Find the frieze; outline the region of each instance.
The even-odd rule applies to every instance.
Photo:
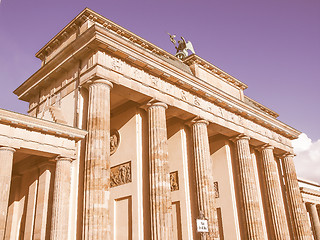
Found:
[[[127,75],[132,76],[133,79],[151,87],[156,87],[157,90],[193,105],[201,108],[206,111],[208,111],[218,117],[220,117],[228,121],[257,133],[265,135],[269,138],[280,143],[290,146],[290,140],[271,130],[248,119],[244,117],[219,106],[217,104],[207,100],[188,91],[182,89],[178,86],[172,83],[165,81],[159,77],[149,74],[149,73],[130,65],[127,63],[115,57],[103,53],[103,61],[106,67],[110,69],[118,69],[119,73]],[[114,66],[118,65],[118,67]]]
[[[171,172],[170,175],[170,187],[171,191],[175,191],[179,190],[179,186],[178,171],[174,171],[176,172]]]
[[[110,186],[111,188],[114,187],[132,182],[131,171],[131,162],[127,162],[113,167],[111,167],[110,174]]]

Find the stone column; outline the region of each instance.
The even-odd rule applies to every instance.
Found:
[[[34,227],[33,239],[36,240],[45,240],[47,233],[47,223],[48,207],[50,191],[51,175],[52,162],[48,163],[45,163],[40,166],[39,167],[39,171],[38,190],[36,204],[36,211]]]
[[[290,235],[285,212],[284,202],[282,196],[280,180],[277,167],[277,164],[274,157],[273,151],[273,147],[269,145],[265,145],[261,147],[262,162],[265,180],[267,196],[268,198],[268,205],[269,207],[273,232],[272,235],[272,239],[278,240],[283,239],[290,239]]]
[[[109,196],[110,174],[110,91],[112,87],[112,83],[103,79],[99,79],[91,82],[89,86],[89,100],[88,109],[87,130],[88,132],[84,176],[84,231],[83,238],[86,240],[107,240],[111,239],[111,225],[109,219]]]
[[[70,191],[71,181],[71,164],[72,160],[71,158],[57,157],[56,160],[56,164],[54,184],[53,195],[52,213],[51,224],[50,239],[55,240],[68,239],[68,234],[69,212]]]
[[[307,208],[309,213],[310,219],[312,225],[313,231],[314,240],[320,240],[320,224],[319,217],[317,211],[316,205],[313,203],[307,203]]]
[[[305,239],[312,239],[311,229],[309,226],[307,214],[305,206],[304,206],[298,183],[295,167],[293,159],[294,154],[287,154],[282,158],[282,162],[283,170],[285,181],[287,192],[287,197],[289,204],[291,214],[291,218],[295,237],[300,240]]]
[[[157,240],[172,239],[173,228],[172,227],[172,209],[170,183],[170,172],[168,160],[167,133],[165,112],[168,106],[162,102],[152,101],[148,103],[149,142],[149,164],[150,168],[149,172],[150,176],[150,180],[151,216],[151,222],[152,240]]]
[[[214,239],[218,238],[219,234],[218,224],[217,219],[217,215],[215,203],[215,196],[213,182],[212,168],[209,145],[208,133],[207,128],[208,122],[201,119],[197,119],[192,121],[193,144],[194,148],[195,167],[196,179],[197,190],[199,215],[204,215],[205,218],[208,219],[209,231],[208,235],[202,234],[200,239]]]
[[[261,216],[261,209],[259,204],[258,195],[258,191],[256,183],[256,179],[254,169],[254,163],[250,153],[249,140],[250,138],[247,136],[242,134],[235,138],[236,149],[238,158],[239,172],[240,182],[241,188],[241,192],[243,204],[244,217],[246,226],[246,239],[251,240],[255,240],[264,239],[264,234],[262,221]]]
[[[10,193],[10,188],[12,171],[13,163],[13,155],[15,151],[15,149],[8,147],[0,147],[0,201],[0,239],[4,238],[6,222],[8,206],[9,197]]]

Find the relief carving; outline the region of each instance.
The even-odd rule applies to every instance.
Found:
[[[214,192],[215,198],[219,198],[219,189],[218,182],[214,182]]]
[[[148,74],[142,70],[132,66],[117,58],[106,55],[105,60],[106,65],[115,71],[122,73],[131,73],[132,79],[157,88],[167,94],[177,97],[181,100],[186,101],[193,101],[193,104],[204,109],[207,109],[215,115],[224,119],[228,121],[231,121],[249,130],[262,134],[264,134],[267,128],[259,124],[255,123],[251,120],[245,118],[227,110],[203,98],[197,96],[187,91],[182,90],[181,88],[173,84],[169,83],[165,81],[160,78],[156,78],[152,75]],[[267,129],[269,135],[268,137],[280,143],[290,146],[290,141],[285,137],[281,136],[279,140],[279,134],[277,134],[272,130]],[[169,93],[168,89],[173,90]],[[210,110],[210,105],[212,110]]]
[[[171,172],[170,175],[170,185],[171,191],[174,191],[179,190],[178,172],[179,171],[174,171],[176,172]]]
[[[187,100],[186,91],[182,90],[181,91],[181,99],[185,101]]]
[[[122,63],[122,61],[116,58],[113,58],[113,61],[111,63],[112,67],[111,68],[116,71],[119,72],[123,71],[122,70],[123,61]]]
[[[110,187],[114,187],[128,183],[132,182],[131,173],[131,162],[127,162],[113,167],[111,167],[110,176]]]
[[[196,106],[200,106],[199,98],[196,96],[194,96],[194,103]]]
[[[119,145],[120,141],[120,135],[118,131],[114,129],[113,128],[110,132],[110,155],[114,154],[116,151]]]

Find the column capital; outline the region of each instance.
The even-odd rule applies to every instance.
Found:
[[[206,120],[198,116],[194,118],[190,121],[191,126],[192,125],[197,124],[204,124],[209,125],[209,121]]]
[[[14,149],[14,148],[6,146],[1,146],[0,149],[0,151],[10,151],[14,153],[15,152],[17,151]]]
[[[61,156],[57,156],[53,161],[57,162],[58,161],[67,161],[71,162],[76,159],[74,158]]]
[[[288,152],[286,153],[285,153],[279,156],[280,158],[291,157],[292,157],[292,158],[296,156],[296,154]]]
[[[273,150],[274,148],[275,147],[267,143],[265,144],[264,144],[260,146],[259,145],[256,149],[259,151],[265,150],[268,149]]]
[[[250,138],[248,135],[247,135],[243,133],[242,133],[240,134],[239,134],[235,136],[230,138],[231,141],[236,142],[238,140],[248,140],[249,142]]]
[[[169,106],[165,103],[155,99],[151,99],[149,102],[148,101],[146,105],[145,105],[147,109],[151,107],[157,106],[164,107],[166,110],[168,107]]]
[[[81,87],[85,87],[85,88],[89,89],[89,87],[96,84],[100,84],[107,85],[110,89],[114,87],[113,86],[112,82],[105,78],[101,78],[93,77],[88,80],[82,85],[81,86]]]

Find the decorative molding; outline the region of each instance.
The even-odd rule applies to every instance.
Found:
[[[110,187],[114,187],[118,186],[132,182],[131,171],[131,161],[112,167],[111,166],[110,175]]]
[[[282,123],[273,118],[268,120],[270,123],[266,125],[258,116],[251,114],[244,109],[238,109],[239,106],[233,105],[230,107],[223,101],[219,99],[212,100],[200,95],[198,96],[190,91],[181,89],[181,87],[173,83],[168,82],[158,77],[152,75],[121,60],[120,68],[116,71],[114,69],[116,64],[119,63],[119,59],[115,57],[105,54],[100,57],[105,64],[104,68],[110,71],[114,71],[122,75],[131,80],[143,83],[144,85],[152,87],[165,94],[172,96],[177,99],[186,102],[191,105],[193,105],[219,117],[238,125],[265,136],[287,146],[291,147],[288,138],[287,132],[276,126],[275,124]],[[130,76],[123,75],[130,72]],[[290,134],[289,137],[294,138]],[[276,121],[271,123],[271,121],[271,120]],[[154,84],[156,81],[156,87]],[[271,117],[266,114],[269,118]]]
[[[197,64],[201,66],[205,69],[209,71],[213,74],[225,81],[226,81],[230,84],[235,86],[243,90],[247,88],[248,86],[232,76],[222,70],[209,62],[194,54],[193,54],[189,56],[183,61],[183,62],[189,66],[196,63]]]
[[[179,190],[179,184],[178,171],[174,171],[176,172],[171,172],[170,175],[170,187],[171,191],[175,191]]]
[[[266,113],[275,118],[279,117],[279,114],[266,107],[252,99],[246,96],[244,96],[244,102],[258,110],[260,110]]]
[[[178,60],[178,58],[155,45],[147,41],[135,34],[97,13],[88,8],[86,8],[79,14],[65,27],[55,36],[43,47],[36,53],[36,57],[42,59],[55,49],[59,47],[67,38],[77,30],[78,26],[81,26],[84,22],[89,21],[97,25],[102,27],[116,35],[150,52],[150,53],[165,57],[171,59]],[[51,51],[47,51],[48,48]]]
[[[26,115],[9,111],[8,110],[0,109],[0,123],[12,126],[19,128],[29,129],[36,132],[40,132],[57,136],[65,137],[70,139],[79,140],[84,138],[87,133],[87,131],[60,124]]]

